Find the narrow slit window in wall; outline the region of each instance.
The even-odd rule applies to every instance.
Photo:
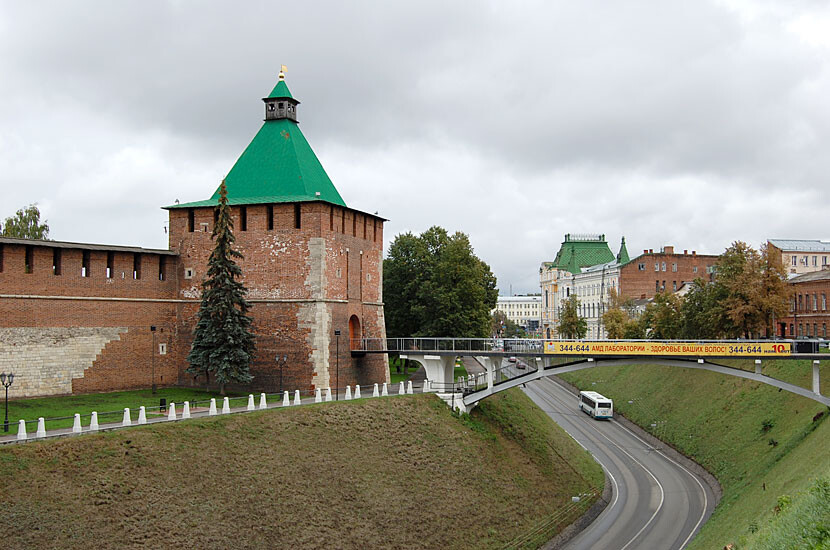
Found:
[[[365,216],[363,216],[363,239],[365,240],[367,237],[367,217]]]
[[[334,207],[331,207],[330,210],[330,231],[334,231]]]
[[[194,232],[195,226],[195,214],[194,209],[190,208],[192,209],[188,209],[188,232]]]
[[[53,274],[57,276],[61,275],[61,249],[57,248],[53,248]]]
[[[341,209],[341,233],[345,235],[345,226],[346,228],[345,222],[346,212],[345,214],[345,209]]]
[[[25,247],[25,273],[29,274],[33,272],[33,251],[34,247],[29,245]]]
[[[241,206],[240,209],[240,230],[243,231],[247,231],[247,209],[245,206]]]
[[[141,253],[134,253],[133,272],[133,280],[141,280]]]
[[[91,277],[90,268],[90,251],[82,251],[82,264],[81,273],[82,277]]]
[[[158,277],[160,281],[166,280],[166,257],[160,254],[159,259],[159,273]]]
[[[267,224],[267,230],[274,230],[274,209],[273,205],[268,204],[266,208]]]
[[[114,270],[114,252],[108,252],[107,255],[106,278],[113,278]]]
[[[301,229],[301,203],[294,203],[294,223],[295,229]]]
[[[377,220],[375,219],[373,219],[373,242],[377,242]]]

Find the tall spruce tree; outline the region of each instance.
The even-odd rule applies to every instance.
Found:
[[[250,308],[245,298],[247,290],[238,279],[242,273],[241,268],[235,263],[234,258],[243,258],[242,254],[234,248],[233,224],[227,199],[227,190],[223,180],[220,190],[217,219],[211,238],[217,243],[208,260],[207,278],[202,282],[202,299],[194,334],[194,340],[188,358],[190,365],[187,372],[197,375],[205,375],[208,384],[211,371],[220,387],[220,392],[224,396],[226,383],[249,383],[253,379],[249,367],[255,351],[255,340],[251,330],[252,320],[247,314]]]

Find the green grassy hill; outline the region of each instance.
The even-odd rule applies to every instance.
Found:
[[[701,464],[719,480],[724,490],[723,498],[713,515],[690,545],[690,549],[722,548],[729,542],[743,548],[753,540],[757,531],[777,517],[776,508],[780,496],[804,492],[818,477],[830,475],[830,425],[827,408],[816,402],[763,384],[710,372],[651,365],[633,365],[622,367],[600,367],[562,375],[564,379],[582,389],[592,389],[612,398],[618,411]],[[809,384],[810,364],[780,361],[764,367],[779,378],[796,383]]]
[[[558,513],[576,495],[602,485],[602,472],[593,459],[516,389],[489,400],[471,416],[456,417],[435,396],[425,395],[331,403],[144,426],[127,430],[0,447],[0,507],[4,514],[3,543],[7,548],[122,548],[126,547],[223,548],[307,547],[499,548]],[[554,528],[572,521],[593,501],[586,499]]]

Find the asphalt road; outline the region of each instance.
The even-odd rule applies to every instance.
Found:
[[[611,480],[613,492],[610,503],[594,522],[572,539],[564,548],[571,550],[593,549],[600,550],[672,550],[684,548],[711,513],[715,503],[714,494],[706,482],[660,451],[655,449],[616,420],[596,420],[578,410],[576,397],[551,380],[544,378],[526,385],[525,392],[581,445],[589,450],[602,466]]]

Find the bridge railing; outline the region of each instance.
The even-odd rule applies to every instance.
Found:
[[[501,350],[496,339],[490,338],[477,339],[473,338],[362,338],[360,349],[364,351],[390,351],[395,352],[418,351],[433,351],[437,352],[456,351],[462,351],[466,352],[475,351],[489,352]]]

